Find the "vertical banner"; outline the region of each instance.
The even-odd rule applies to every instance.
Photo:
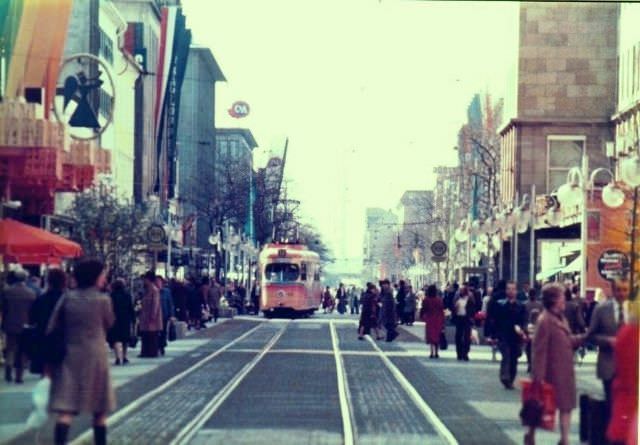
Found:
[[[625,280],[630,280],[631,262],[633,193],[629,190],[625,190],[626,196],[624,204],[618,208],[609,208],[601,200],[601,190],[596,190],[590,197],[587,208],[587,232],[588,236],[587,249],[587,289],[601,288],[608,296],[610,291],[611,281],[619,278]]]

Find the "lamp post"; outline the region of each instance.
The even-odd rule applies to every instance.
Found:
[[[582,258],[581,265],[580,293],[583,297],[586,293],[588,240],[587,223],[587,208],[589,197],[589,192],[593,190],[595,178],[598,174],[605,172],[611,176],[611,182],[604,187],[602,193],[602,200],[605,205],[612,208],[620,207],[624,202],[625,197],[624,192],[615,184],[615,175],[609,169],[601,168],[594,170],[589,178],[589,157],[585,154],[582,159],[582,164],[580,168],[576,167],[571,168],[567,175],[567,182],[558,188],[557,199],[562,207],[572,207],[581,206],[581,254]],[[633,179],[637,180],[640,185],[640,169],[637,178],[627,173],[633,173],[633,169],[637,162],[632,159],[629,170],[622,180],[632,180],[629,185],[633,186]]]

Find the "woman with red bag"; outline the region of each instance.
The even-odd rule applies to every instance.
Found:
[[[583,341],[583,336],[573,336],[564,314],[565,306],[564,289],[556,284],[547,284],[542,291],[544,310],[537,320],[532,346],[532,377],[535,384],[547,383],[553,387],[556,407],[559,412],[561,440],[558,445],[568,445],[571,419],[571,411],[576,408],[576,385],[573,361],[574,349]],[[525,444],[535,444],[534,435],[535,427],[530,427],[529,431],[525,436]]]

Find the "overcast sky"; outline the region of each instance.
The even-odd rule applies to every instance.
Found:
[[[434,185],[433,166],[454,164],[458,130],[466,118],[466,109],[474,93],[488,92],[500,98],[506,89],[508,74],[514,64],[517,29],[517,3],[424,2],[405,0],[183,0],[188,27],[192,29],[194,43],[210,47],[228,81],[217,85],[216,119],[218,127],[250,127],[262,151],[281,150],[286,135],[290,141],[286,172],[294,197],[301,200],[303,219],[316,225],[338,258],[351,258],[349,270],[361,264],[365,207],[395,208],[404,190],[431,189]],[[229,117],[227,110],[236,99],[250,103],[251,115],[240,120]]]

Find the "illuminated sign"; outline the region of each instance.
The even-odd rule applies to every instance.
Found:
[[[249,114],[250,110],[248,103],[241,101],[237,101],[232,104],[228,111],[229,115],[235,118],[244,118]]]

